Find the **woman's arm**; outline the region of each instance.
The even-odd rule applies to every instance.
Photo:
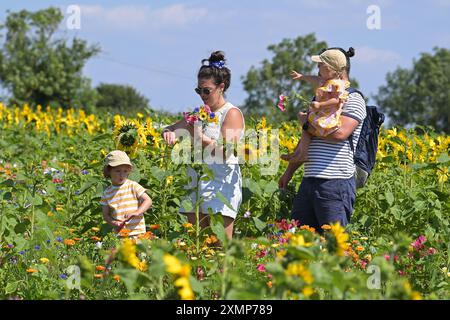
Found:
[[[242,131],[244,128],[244,119],[242,114],[237,108],[231,108],[227,113],[222,125],[221,130],[221,134],[227,143],[237,143],[241,137]]]
[[[164,128],[163,132],[161,133],[162,137],[166,142],[167,144],[171,145],[175,143],[176,139],[176,135],[174,131],[178,129],[185,129],[189,128],[187,122],[183,119],[182,119],[177,122]]]

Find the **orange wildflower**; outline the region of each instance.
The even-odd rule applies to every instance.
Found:
[[[39,271],[36,269],[30,268],[25,270],[27,271],[25,272],[30,273],[36,273]]]
[[[123,228],[123,230],[122,228],[119,232],[119,236],[124,237],[128,237],[130,232],[131,232],[131,230]]]
[[[72,239],[64,239],[63,243],[69,246],[71,246],[75,245],[75,241]]]
[[[102,271],[106,270],[106,267],[98,265],[94,268],[98,271]]]

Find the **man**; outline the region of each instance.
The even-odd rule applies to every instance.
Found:
[[[353,155],[348,138],[352,135],[354,147],[356,146],[364,119],[366,115],[365,101],[361,95],[355,92],[350,94],[348,99],[343,107],[341,117],[341,127],[336,131],[325,138],[312,137],[309,148],[308,161],[304,165],[304,175],[299,189],[293,203],[292,219],[299,220],[301,225],[308,225],[321,232],[321,225],[337,222],[344,226],[349,223],[356,196],[356,189],[354,176],[355,168],[353,160]],[[329,48],[322,52],[318,57],[323,63],[327,63],[329,57],[333,55],[333,50],[338,50],[346,54],[346,71],[343,76],[344,80],[348,80],[350,69],[350,58],[355,54],[351,47],[348,52],[340,48]],[[291,161],[279,181],[280,188],[285,189],[295,172],[302,164]]]

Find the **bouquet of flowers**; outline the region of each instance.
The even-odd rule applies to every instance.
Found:
[[[210,107],[207,105],[203,105],[201,106],[196,108],[191,112],[183,112],[184,118],[188,124],[193,125],[199,121],[202,122],[202,127],[203,127],[208,123],[218,123],[218,115],[211,111]]]

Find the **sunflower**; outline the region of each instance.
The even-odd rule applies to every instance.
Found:
[[[143,147],[146,145],[147,141],[146,133],[144,127],[141,126],[139,122],[132,120],[127,122],[123,122],[122,119],[115,117],[114,140],[116,144],[116,149],[122,150],[131,154],[135,153],[139,147]]]
[[[199,118],[202,122],[203,121],[207,120],[208,116],[209,115],[205,112],[200,112],[199,114]]]
[[[349,238],[349,236],[345,231],[343,227],[341,226],[339,222],[336,223],[332,225],[331,224],[331,229],[329,233],[328,232],[326,236],[328,241],[327,240],[328,248],[329,252],[334,253],[335,253],[339,256],[344,256],[345,251],[349,247],[349,243],[347,242]]]

